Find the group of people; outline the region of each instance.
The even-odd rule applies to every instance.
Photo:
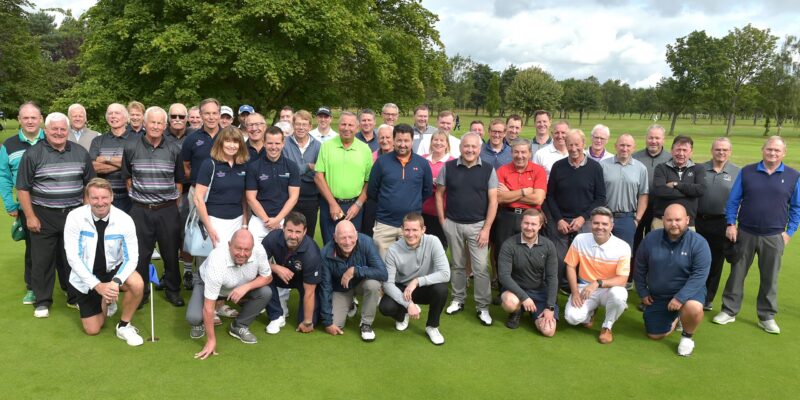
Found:
[[[166,110],[137,103],[109,105],[105,116],[110,130],[102,135],[87,128],[85,109],[77,103],[65,115],[54,111],[44,121],[37,105],[28,102],[19,108],[20,130],[0,148],[0,192],[7,210],[26,230],[24,304],[33,304],[35,318],[49,316],[56,274],[70,306],[79,309],[85,333],[98,334],[108,317],[115,315],[120,294],[125,291],[116,335],[132,346],[143,342],[130,320],[149,299],[151,258],[162,258],[164,275],[159,286],[173,306],[186,306],[181,290],[191,290],[186,316],[192,339],[208,338],[197,358],[205,358],[216,353],[214,326],[222,324],[220,317],[234,318],[227,333],[247,344],[258,340],[248,327],[266,309],[268,334],[278,334],[287,323],[289,290],[299,291],[296,330],[307,334],[319,326],[332,335],[342,334],[347,320],[360,311],[359,332],[364,341],[376,340],[372,326],[377,312],[393,319],[398,332],[406,330],[428,304],[424,333],[437,346],[446,341],[439,328],[442,311],[450,316],[464,310],[470,281],[480,324],[493,325],[490,304],[499,304],[508,314],[505,326],[517,329],[523,313],[531,314],[535,328],[544,336],[554,336],[560,316],[558,291],[568,296],[562,313],[569,324],[592,328],[598,307],[606,307],[598,342],[613,342],[613,325],[627,307],[628,290],[636,287],[648,337],[660,339],[680,329],[679,355],[692,354],[693,336],[706,311],[711,311],[726,257],[732,265],[716,324],[729,324],[740,311],[746,274],[757,253],[761,279],[758,301],[759,327],[777,334],[777,280],[783,249],[800,223],[800,174],[782,163],[787,147],[780,137],[770,137],[763,146],[763,160],[740,169],[729,161],[732,143],[724,137],[713,142],[711,161],[695,164],[691,137],[675,136],[670,150],[664,149],[665,130],[656,124],[648,128],[645,148],[637,152],[633,135],[618,135],[613,153],[606,151],[611,131],[601,124],[592,128],[590,140],[564,120],[552,124],[548,111],[535,112],[536,133],[531,141],[520,137],[522,117],[471,122],[469,132],[458,138],[453,135],[454,113],[439,112],[435,127],[428,125],[429,108],[414,108],[414,125],[398,123],[399,107],[390,103],[382,107],[380,127],[374,110],[341,111],[335,132],[331,108],[321,106],[315,113],[284,107],[272,127],[251,105],[240,105],[237,114],[211,97],[190,108],[176,102]],[[196,213],[214,248],[206,257],[182,250],[183,227],[189,213]],[[323,248],[313,240],[318,220]]]

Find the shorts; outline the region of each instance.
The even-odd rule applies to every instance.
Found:
[[[533,300],[536,307],[536,311],[530,314],[534,320],[538,319],[546,308],[547,300],[547,292],[545,288],[540,290],[526,290],[526,294]],[[554,317],[557,321],[559,318],[559,307],[556,302],[554,312]]]
[[[96,291],[91,288],[88,293],[85,294],[75,289],[77,296],[77,303],[79,307],[79,311],[81,319],[91,317],[103,313],[102,306],[103,297]],[[117,268],[102,275],[101,276],[97,276],[101,283],[106,283],[111,281],[117,272]]]
[[[672,325],[679,316],[681,311],[670,311],[667,307],[672,298],[662,298],[654,299],[652,304],[646,307],[643,312],[645,327],[647,333],[653,335],[657,335],[669,333],[672,329]],[[693,300],[703,304],[705,300],[705,292],[700,296],[696,296],[687,300]]]

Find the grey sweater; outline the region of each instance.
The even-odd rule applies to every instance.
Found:
[[[405,285],[413,279],[418,277],[418,286],[421,287],[450,281],[450,269],[446,254],[440,241],[436,236],[424,234],[418,247],[413,249],[408,246],[403,238],[393,243],[385,255],[385,263],[389,278],[383,283],[384,293],[403,306],[408,307],[408,302],[404,300],[402,291],[398,288],[397,283]]]

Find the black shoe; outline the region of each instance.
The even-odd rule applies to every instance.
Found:
[[[522,313],[522,309],[517,311],[509,314],[508,318],[505,324],[509,329],[517,329],[519,326]]]
[[[164,282],[165,277],[163,274],[159,280],[159,283],[154,285],[155,290],[161,291],[165,289]]]
[[[185,289],[188,290],[192,290],[193,288],[193,275],[192,271],[185,271],[183,275],[183,284]]]
[[[167,301],[171,303],[173,306],[177,307],[181,307],[185,305],[184,301],[178,292],[174,292],[168,291],[166,293],[166,297]]]
[[[643,303],[641,303],[637,305],[637,309],[641,312],[643,312],[647,306]]]

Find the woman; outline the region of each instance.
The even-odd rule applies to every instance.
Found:
[[[431,153],[423,156],[429,161],[433,177],[434,182],[444,164],[448,161],[455,159],[450,152],[449,138],[447,134],[441,131],[437,131],[432,134],[430,148]],[[432,196],[423,202],[422,213],[426,228],[426,233],[434,235],[439,238],[446,251],[448,245],[444,232],[437,215],[435,197],[436,196]],[[434,183],[433,192],[436,193],[436,184]]]
[[[199,170],[196,184],[194,201],[201,221],[212,241],[214,248],[220,243],[227,243],[235,231],[241,228],[247,228],[247,204],[244,193],[245,189],[246,166],[249,156],[241,131],[237,127],[230,126],[221,130],[212,147],[210,153],[211,158],[204,161]]]

